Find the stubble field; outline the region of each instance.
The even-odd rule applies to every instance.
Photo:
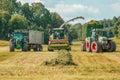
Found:
[[[19,50],[18,50],[15,52],[9,52],[8,42],[6,42],[0,41],[2,43],[0,44],[4,43],[4,45],[0,45],[0,80],[120,80],[120,41],[119,39],[115,39],[115,40],[117,44],[117,48],[116,52],[112,52],[94,53],[83,52],[80,50],[80,46],[81,42],[74,42],[72,46],[71,45],[72,49],[70,52],[72,55],[73,60],[75,64],[78,64],[75,66],[67,66],[59,65],[55,66],[47,65],[49,66],[43,65],[42,65],[44,61],[48,61],[52,59],[57,57],[58,53],[58,51],[50,52],[47,51],[47,45],[43,45],[44,48],[42,52],[32,52],[34,51],[28,52],[22,52]]]

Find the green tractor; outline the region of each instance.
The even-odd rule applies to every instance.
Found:
[[[22,49],[22,51],[27,51],[27,43],[28,43],[27,39],[22,32],[13,32],[10,36],[10,52],[16,51],[14,50],[17,49]]]
[[[10,36],[9,34],[10,42],[10,52],[16,51],[14,50],[17,49],[22,49],[22,51],[31,51],[29,50],[33,49],[33,51],[42,51],[43,50],[42,45],[43,42],[44,44],[44,33],[40,31],[32,30],[15,30]]]
[[[110,52],[114,52],[116,49],[116,43],[110,39],[108,37],[107,30],[106,32],[104,28],[103,30],[103,26],[98,24],[88,24],[88,32],[86,33],[89,33],[88,35],[90,36],[90,34],[91,32],[91,36],[92,37],[88,37],[85,39],[85,43],[84,41],[81,46],[81,50],[83,51],[92,52],[90,51],[95,52],[106,52],[104,51]]]

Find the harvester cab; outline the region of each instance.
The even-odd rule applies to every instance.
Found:
[[[50,37],[54,39],[64,39],[65,38],[67,34],[66,35],[66,30],[63,28],[54,28],[51,32]]]

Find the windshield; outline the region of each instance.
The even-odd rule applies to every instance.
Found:
[[[54,30],[53,35],[54,35],[54,39],[64,39],[64,30]]]
[[[106,31],[105,31],[101,29],[95,29],[97,30],[93,29],[92,32],[92,37],[99,36],[106,36]]]
[[[22,33],[14,33],[13,35],[14,39],[19,39],[20,41],[23,37]]]

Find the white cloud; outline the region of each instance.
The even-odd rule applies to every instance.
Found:
[[[24,3],[29,3],[30,4],[34,2],[40,2],[44,4],[43,0],[16,0],[19,1],[23,4]]]
[[[56,4],[54,8],[47,8],[51,11],[55,11],[62,14],[71,14],[69,13],[73,14],[71,13],[82,12],[89,12],[95,14],[101,13],[99,12],[101,11],[97,8],[91,6],[87,6],[79,4],[74,4],[70,5],[66,4],[57,4],[57,6]]]
[[[84,22],[88,21],[88,19],[86,19],[86,17],[91,16],[92,14],[92,16],[96,15],[100,13],[100,10],[98,8],[90,6],[86,6],[81,4],[71,4],[73,5],[67,4],[57,4],[53,7],[51,8],[47,8],[52,12],[56,12],[62,16],[65,21],[78,16],[84,16],[84,18],[85,16],[85,20],[77,20],[71,23],[81,22],[82,23],[86,23]]]
[[[115,3],[111,5],[112,9],[115,11],[120,12],[120,3]]]

